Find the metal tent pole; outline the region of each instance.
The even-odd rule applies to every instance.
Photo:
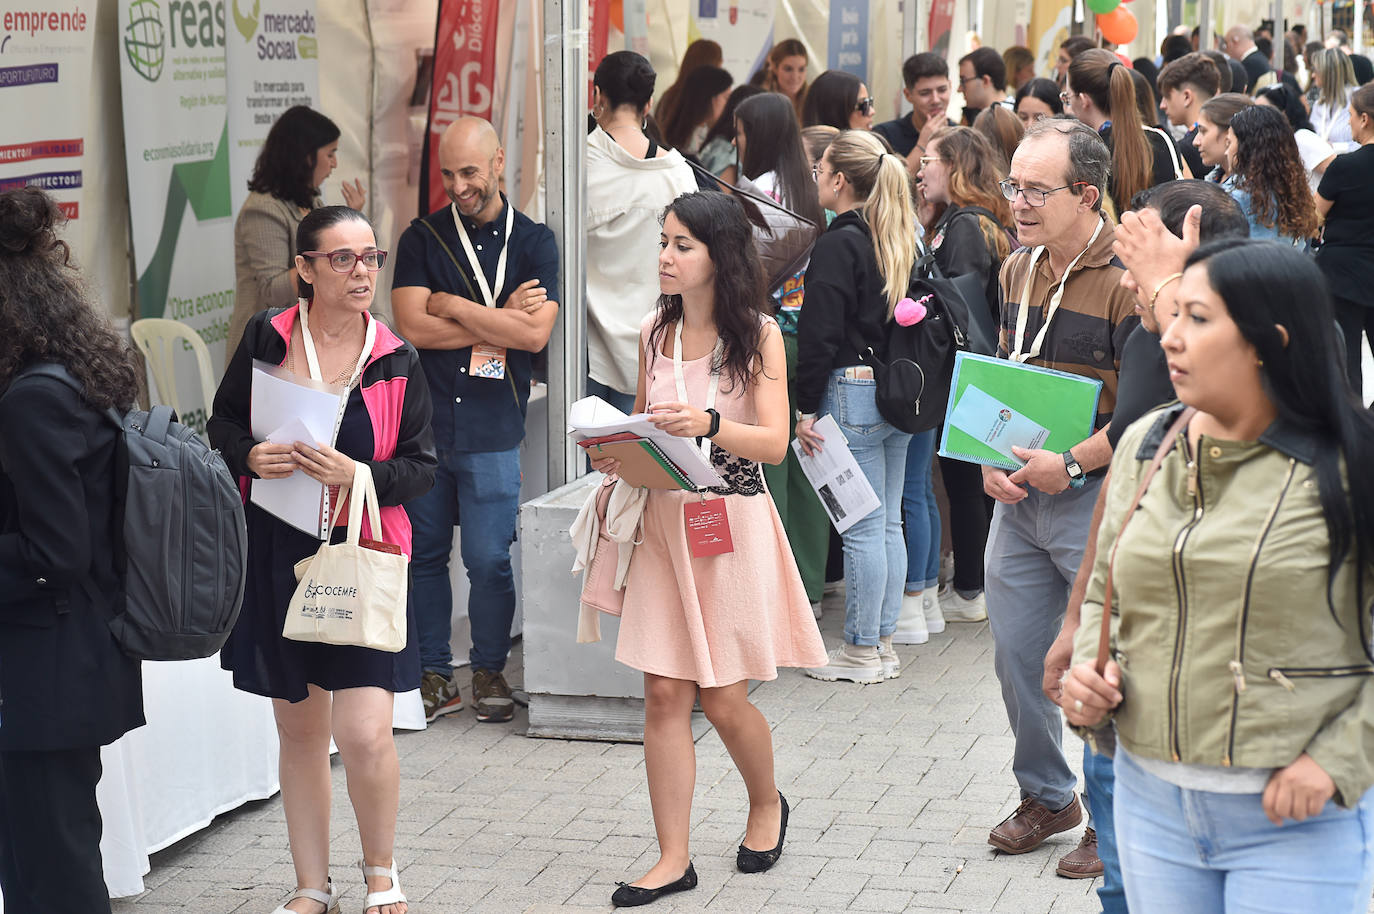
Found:
[[[587,14],[585,0],[543,0],[544,50],[543,90],[545,109],[544,165],[546,200],[546,223],[554,233],[560,252],[560,307],[557,323],[549,341],[548,442],[548,487],[557,488],[582,475],[577,446],[566,437],[567,408],[583,393],[586,374],[585,333],[585,236],[581,202],[585,196],[585,118]]]

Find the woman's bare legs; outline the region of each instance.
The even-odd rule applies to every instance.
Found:
[[[279,773],[283,806],[287,822],[289,844],[296,875],[297,888],[326,889],[328,876],[331,787],[329,753],[331,700],[329,693],[311,685],[306,700],[294,703],[274,698],[273,705],[279,739]],[[306,899],[298,899],[287,904],[287,909],[305,914],[320,914],[322,904]]]
[[[700,702],[708,720],[716,730],[735,763],[745,783],[750,803],[744,845],[751,850],[767,851],[776,846],[781,826],[781,806],[774,776],[774,759],[770,728],[762,713],[749,701],[747,680],[727,686],[701,689]]]
[[[649,888],[657,888],[680,879],[689,865],[690,813],[695,782],[695,752],[691,729],[691,713],[697,690],[695,682],[668,678],[645,672],[645,726],[644,749],[651,804],[660,852],[659,860],[647,873],[632,884]]]
[[[376,686],[340,690],[334,693],[333,716],[333,734],[345,768],[348,790],[358,823],[364,860],[367,866],[388,867],[394,866],[394,848],[399,798],[399,765],[392,729],[394,695]],[[387,876],[368,876],[368,891],[384,891],[392,886]],[[407,904],[398,904],[369,909],[365,914],[406,914]]]

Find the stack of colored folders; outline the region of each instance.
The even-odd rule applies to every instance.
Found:
[[[687,475],[652,441],[631,432],[615,434],[585,439],[578,442],[592,459],[615,458],[620,462],[619,478],[633,486],[642,488],[692,491],[695,487],[689,481]]]

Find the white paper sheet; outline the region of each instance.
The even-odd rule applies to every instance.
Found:
[[[307,380],[266,362],[254,360],[250,406],[250,430],[256,439],[290,444],[303,439],[308,443],[333,444],[334,428],[343,395],[342,389]],[[294,527],[322,539],[326,536],[326,487],[298,469],[285,479],[252,479],[250,498],[255,504]]]
[[[690,482],[699,487],[721,486],[725,481],[703,457],[694,439],[675,436],[660,430],[651,423],[647,414],[641,413],[628,416],[615,407],[598,397],[592,396],[574,402],[569,409],[569,436],[574,441],[626,432],[651,440],[687,477]]]
[[[805,475],[820,499],[837,531],[842,534],[855,523],[881,506],[881,502],[847,446],[847,440],[830,414],[815,421],[813,429],[825,439],[821,451],[813,456],[807,456],[802,449],[800,440],[794,440],[792,445]]]

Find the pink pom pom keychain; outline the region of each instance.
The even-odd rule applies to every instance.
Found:
[[[923,320],[928,314],[927,303],[933,298],[933,293],[928,293],[918,300],[914,300],[908,297],[900,300],[895,308],[894,316],[898,324],[902,326],[911,326]]]

